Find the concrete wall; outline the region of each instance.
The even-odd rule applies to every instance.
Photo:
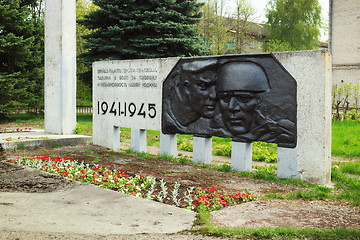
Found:
[[[282,174],[286,176],[294,176],[306,181],[327,186],[331,183],[331,91],[332,85],[331,64],[331,55],[325,50],[318,51],[306,51],[292,52],[274,53],[275,56],[285,68],[297,81],[297,101],[298,105],[297,118],[298,138],[297,147],[291,151],[286,151],[283,156],[278,153],[278,157],[283,158],[288,168],[282,168]],[[278,162],[278,170],[279,168],[279,160]]]

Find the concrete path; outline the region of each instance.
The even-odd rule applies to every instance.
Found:
[[[54,192],[44,193],[26,193],[0,192],[0,231],[42,232],[45,233],[69,233],[106,235],[117,234],[162,233],[174,233],[191,228],[195,217],[195,213],[188,210],[175,207],[109,190],[96,186],[85,184],[76,183],[72,188]]]
[[[25,149],[27,148],[48,147],[52,147],[69,145],[82,144],[87,144],[92,141],[92,137],[88,136],[78,135],[74,134],[70,135],[59,135],[46,133],[43,129],[33,129],[25,131],[25,128],[19,128],[24,131],[17,131],[16,128],[11,128],[6,131],[13,130],[16,132],[4,133],[0,133],[0,150],[12,150],[21,148]]]

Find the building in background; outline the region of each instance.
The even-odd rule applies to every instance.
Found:
[[[360,0],[330,0],[330,50],[332,54],[333,72],[333,84],[341,85],[344,84],[360,85]]]

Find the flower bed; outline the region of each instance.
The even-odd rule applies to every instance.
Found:
[[[32,128],[24,127],[26,128],[18,128],[14,129],[0,128],[0,134],[3,133],[12,133],[23,132],[27,132],[31,131]]]
[[[164,180],[149,176],[141,175],[128,175],[124,169],[120,170],[116,170],[105,168],[100,164],[91,165],[78,162],[70,158],[57,157],[46,155],[42,156],[30,157],[11,159],[9,161],[17,164],[35,168],[40,170],[59,175],[78,181],[94,184],[106,188],[128,194],[173,205],[195,211],[199,211],[200,209],[217,210],[227,206],[238,204],[252,200],[253,196],[245,190],[245,193],[238,193],[234,195],[219,192],[212,188],[198,188],[183,186],[178,183],[166,183]]]

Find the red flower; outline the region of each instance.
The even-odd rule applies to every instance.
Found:
[[[210,190],[210,192],[214,192],[215,190],[213,186]]]
[[[82,178],[86,178],[86,176],[84,175],[81,176]]]
[[[81,171],[81,173],[85,174],[83,173],[87,172],[83,169]]]
[[[220,204],[227,205],[227,201],[225,200],[219,200]]]
[[[12,159],[9,159],[9,162],[12,162]]]

